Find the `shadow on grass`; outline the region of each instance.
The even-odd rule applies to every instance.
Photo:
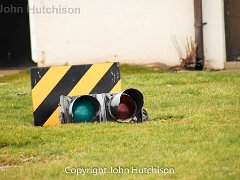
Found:
[[[154,122],[159,121],[170,121],[168,122],[172,121],[171,122],[179,121],[183,120],[187,118],[186,115],[168,115],[166,116],[162,116],[154,118],[149,120],[151,122],[152,121],[156,121]]]

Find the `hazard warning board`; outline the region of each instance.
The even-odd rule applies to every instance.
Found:
[[[60,124],[59,117],[59,110],[58,106],[61,95],[70,96],[75,96],[88,94],[101,93],[114,93],[121,92],[120,68],[118,63],[106,63],[83,65],[63,66],[53,67],[35,68],[31,69],[31,76],[32,98],[33,105],[34,125],[37,126],[41,126],[56,125]]]

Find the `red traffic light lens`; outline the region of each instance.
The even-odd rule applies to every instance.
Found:
[[[134,114],[136,110],[136,106],[134,100],[130,97],[127,95],[122,95],[120,99],[120,103],[118,107],[118,118],[121,119],[127,119],[131,118]]]

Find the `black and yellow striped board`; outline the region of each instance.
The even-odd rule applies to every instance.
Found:
[[[35,68],[31,69],[31,76],[32,98],[33,105],[34,125],[37,126],[43,126],[56,125],[60,124],[59,117],[59,110],[58,106],[61,95],[72,96],[91,94],[98,93],[114,93],[121,92],[120,68],[119,63],[105,63],[84,65],[62,66],[57,67],[53,67]]]

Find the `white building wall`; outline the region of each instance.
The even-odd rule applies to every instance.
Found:
[[[157,62],[164,63],[171,66],[179,64],[179,58],[172,40],[175,35],[179,43],[182,47],[188,37],[194,37],[194,9],[193,0],[95,0],[50,0],[29,0],[33,8],[53,7],[80,8],[82,13],[73,15],[67,14],[58,15],[53,13],[47,14],[42,13],[38,14],[30,9],[33,60],[41,65],[47,66],[52,65],[94,63],[98,62],[115,61],[130,63],[153,63]],[[204,30],[206,59],[210,60],[208,64],[216,68],[223,68],[225,53],[223,11],[223,4],[218,0],[203,0],[204,16],[204,21],[209,22]]]
[[[225,37],[225,33],[224,12],[224,1],[222,0],[203,0],[203,21],[208,23],[207,24],[204,28],[204,46],[206,61],[206,65],[211,68],[212,67],[216,69],[223,69],[224,67],[224,63],[226,60],[226,52]]]
[[[194,37],[194,31],[193,0],[183,0],[179,1],[173,0],[83,0],[50,0],[29,0],[37,7],[52,7],[53,4],[56,7],[77,7],[81,8],[81,14],[71,15],[41,14],[37,14],[30,10],[30,15],[35,23],[31,24],[31,29],[35,36],[36,42],[32,42],[35,49],[33,53],[34,61],[41,62],[45,65],[75,64],[111,61],[117,61],[131,63],[143,63],[160,62],[169,65],[174,65],[179,64],[179,59],[175,48],[172,41],[174,34],[181,44],[188,35]]]

